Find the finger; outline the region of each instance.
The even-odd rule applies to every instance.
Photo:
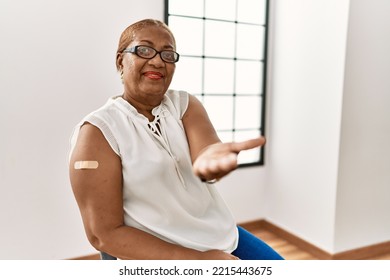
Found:
[[[194,172],[197,176],[202,176],[206,173],[207,173],[208,166],[207,161],[203,160],[197,160],[194,164],[193,168]]]
[[[237,159],[237,155],[236,153],[232,153],[223,157],[218,160],[217,166],[213,166],[216,168],[210,169],[208,171],[206,175],[205,173],[205,177],[219,180],[220,179],[232,171],[236,169],[238,165]]]
[[[264,137],[261,136],[261,137],[256,138],[240,142],[237,142],[231,143],[231,150],[234,152],[238,153],[241,151],[259,147],[265,144],[266,141]]]
[[[206,167],[204,171],[204,172],[209,173],[213,173],[213,174],[218,172],[220,168],[219,165],[219,160],[217,159],[210,159],[207,163],[205,167]]]
[[[195,174],[203,180],[208,180],[215,179],[220,170],[219,163],[217,159],[211,159],[209,160],[200,160],[195,162],[193,169]]]
[[[223,157],[219,160],[219,170],[227,172],[228,171],[230,171],[236,168],[237,166],[237,154],[235,153],[231,153]]]
[[[197,166],[195,175],[201,175],[202,178],[207,178],[207,179],[211,178],[213,179],[217,177],[219,178],[220,174],[224,174],[237,168],[237,154],[233,153],[231,153],[227,155],[217,159],[213,159],[201,161]]]

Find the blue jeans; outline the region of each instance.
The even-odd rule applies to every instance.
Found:
[[[277,252],[264,242],[260,239],[244,229],[238,225],[239,238],[238,245],[236,250],[232,252],[232,254],[242,260],[283,260],[284,258],[277,253]]]
[[[238,246],[236,250],[232,252],[232,254],[242,260],[283,260],[283,258],[274,250],[268,245],[264,242],[249,232],[242,228],[243,227],[238,226],[239,237]],[[116,260],[117,258],[103,252],[100,253],[102,260]]]

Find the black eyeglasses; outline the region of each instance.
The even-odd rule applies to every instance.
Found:
[[[151,47],[139,45],[140,46],[136,46],[129,48],[126,49],[122,52],[133,53],[142,58],[148,59],[152,59],[153,58],[158,54],[159,54],[162,60],[168,63],[175,63],[179,61],[179,59],[180,55],[174,51],[170,50],[166,50],[160,51],[160,52]]]

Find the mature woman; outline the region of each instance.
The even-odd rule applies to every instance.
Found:
[[[156,20],[147,19],[132,24],[121,34],[115,63],[123,81],[123,94],[110,98],[105,105],[88,115],[76,126],[71,143],[70,176],[72,186],[83,220],[88,239],[97,250],[122,259],[282,259],[277,253],[260,240],[236,225],[232,215],[212,183],[226,175],[237,167],[237,155],[240,151],[261,146],[266,142],[262,137],[238,143],[221,143],[202,105],[196,98],[185,92],[168,90],[175,70],[175,64],[179,59],[173,34],[165,24]]]

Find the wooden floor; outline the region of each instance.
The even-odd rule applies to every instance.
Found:
[[[318,260],[318,258],[303,250],[294,245],[271,232],[265,229],[253,229],[253,227],[250,231],[261,239],[269,245],[287,260]],[[367,260],[390,260],[390,253],[386,254],[380,255],[370,258],[365,259]]]
[[[252,229],[251,232],[269,245],[283,257],[287,260],[316,260],[317,258],[285,240],[279,237],[273,233],[267,230],[263,229]]]

